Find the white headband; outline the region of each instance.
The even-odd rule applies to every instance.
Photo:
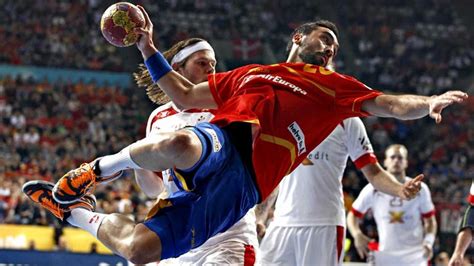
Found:
[[[198,51],[204,50],[208,50],[211,51],[213,56],[214,56],[214,51],[212,47],[208,42],[204,41],[201,41],[189,46],[188,46],[180,51],[173,57],[171,61],[171,65],[172,65],[176,63],[181,62],[191,55],[192,54]]]

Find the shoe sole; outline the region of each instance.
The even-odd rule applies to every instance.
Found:
[[[27,187],[32,186],[39,185],[49,187],[52,189],[54,186],[54,184],[50,182],[39,180],[35,180],[33,181],[29,181],[22,186],[22,192],[28,196],[27,190],[26,192]]]

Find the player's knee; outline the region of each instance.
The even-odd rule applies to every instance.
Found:
[[[160,260],[161,254],[161,243],[157,235],[151,231],[146,228],[143,224],[139,224],[135,226],[131,242],[130,242],[128,251],[129,253],[127,257],[128,260],[135,264],[144,264],[152,262],[156,262]]]
[[[133,263],[136,264],[145,264],[151,262],[147,256],[147,254],[144,254],[142,244],[135,240],[134,239],[130,245],[128,260]]]
[[[164,151],[172,157],[179,157],[181,154],[189,152],[193,147],[195,144],[193,139],[189,132],[181,131],[179,131],[174,134],[170,136],[166,142],[164,144],[164,148],[163,146]]]

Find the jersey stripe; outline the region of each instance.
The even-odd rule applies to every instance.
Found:
[[[364,217],[364,213],[361,212],[353,208],[351,208],[351,211],[354,215],[355,216],[358,218],[362,218]]]
[[[426,213],[423,213],[421,214],[423,218],[429,218],[435,215],[435,211],[433,208],[433,210]]]
[[[255,263],[256,257],[254,247],[251,245],[245,245],[244,260],[244,266],[253,266]]]
[[[360,169],[369,164],[374,164],[378,161],[374,153],[366,153],[354,161],[355,166],[359,169]]]

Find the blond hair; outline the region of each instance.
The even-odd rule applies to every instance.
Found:
[[[138,66],[138,71],[133,73],[134,80],[139,87],[144,87],[147,95],[150,100],[155,103],[159,105],[165,104],[171,100],[152,79],[147,69],[143,63]],[[173,57],[179,52],[183,49],[189,46],[204,40],[200,38],[190,38],[179,42],[174,45],[168,50],[162,53],[163,55],[168,62],[170,63]],[[178,66],[182,66],[186,63],[186,59],[178,63]]]
[[[388,146],[385,151],[385,155],[387,156],[388,151],[392,149],[396,149],[398,150],[405,155],[405,158],[409,157],[408,156],[408,151],[406,147],[407,146],[405,146],[401,144],[393,144],[389,146]]]

